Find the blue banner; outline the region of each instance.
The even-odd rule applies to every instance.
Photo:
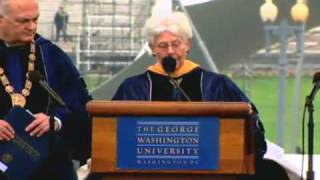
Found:
[[[118,139],[117,143],[117,165],[119,169],[132,170],[185,170],[189,169],[196,170],[210,170],[217,169],[219,164],[219,119],[216,117],[178,117],[122,117],[118,118],[117,135]]]

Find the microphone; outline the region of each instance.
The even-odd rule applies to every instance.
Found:
[[[162,65],[166,73],[169,75],[173,72],[175,71],[176,67],[176,61],[173,57],[169,56],[165,57],[162,61]]]
[[[180,86],[177,81],[173,78],[172,79],[171,73],[173,73],[175,71],[176,67],[176,61],[173,57],[169,56],[165,57],[162,61],[162,66],[165,71],[168,75],[169,80],[174,87],[178,89],[187,100],[187,101],[191,101],[190,97],[186,94],[186,93]]]
[[[318,91],[320,87],[320,72],[316,72],[313,76],[313,83],[314,85],[311,92],[307,97],[306,106],[308,106],[312,103],[314,99],[316,94]]]
[[[60,106],[66,107],[66,105],[64,101],[62,99],[48,84],[44,79],[43,75],[41,75],[39,71],[33,71],[29,72],[29,78],[32,82],[37,83],[54,99]]]

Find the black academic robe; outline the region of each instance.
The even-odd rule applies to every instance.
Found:
[[[238,102],[250,102],[243,92],[238,88],[234,82],[224,75],[206,71],[198,66],[191,71],[189,71],[176,79],[181,80],[180,85],[185,91],[192,101]],[[128,78],[120,85],[113,98],[113,100],[127,100],[150,101],[186,101],[186,98],[175,88],[171,84],[167,76],[149,70],[141,74]],[[251,102],[254,112],[251,117],[255,122],[254,130],[256,155],[257,159],[262,159],[264,154],[266,151],[266,145],[263,126],[259,119],[258,112],[254,105]]]

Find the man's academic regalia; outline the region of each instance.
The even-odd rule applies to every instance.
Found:
[[[63,107],[58,106],[43,88],[37,83],[33,83],[30,95],[26,99],[27,102],[25,108],[30,110],[33,114],[42,112],[60,119],[62,124],[62,129],[57,133],[54,153],[57,153],[60,157],[49,159],[34,175],[31,179],[35,179],[45,177],[44,179],[50,179],[50,174],[46,174],[48,170],[58,172],[57,177],[51,177],[51,179],[74,179],[74,174],[70,174],[68,170],[73,167],[69,157],[83,161],[90,157],[91,137],[91,121],[89,116],[85,110],[85,105],[91,98],[88,93],[84,82],[77,70],[73,65],[71,59],[57,46],[39,35],[36,35],[35,41],[36,47],[36,53],[35,70],[39,71],[45,78],[50,87],[62,97],[70,111]],[[30,52],[30,46],[8,47],[4,42],[0,40],[0,66],[4,68],[5,73],[16,92],[21,92],[25,82],[28,62],[28,56]],[[4,89],[3,85],[0,83],[0,118],[2,120],[12,106],[10,96]]]

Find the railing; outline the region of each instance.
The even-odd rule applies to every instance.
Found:
[[[44,37],[50,40],[55,40],[56,34],[55,26],[53,21],[46,21],[44,22],[39,22],[38,25],[38,33],[42,35]],[[79,27],[81,27],[81,23],[75,22],[70,22],[69,24],[68,22],[67,30],[68,40],[72,42],[76,41],[75,40],[75,38],[79,32]]]

